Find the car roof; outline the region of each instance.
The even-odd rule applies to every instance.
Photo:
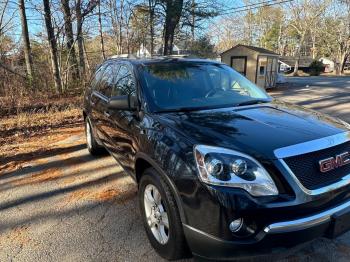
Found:
[[[200,63],[217,64],[221,64],[223,63],[217,61],[206,59],[192,58],[168,57],[163,57],[143,58],[129,59],[131,58],[110,58],[105,61],[121,61],[128,62],[135,65],[159,64],[166,63]]]

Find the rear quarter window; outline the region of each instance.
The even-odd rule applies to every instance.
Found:
[[[95,73],[93,77],[92,78],[91,83],[90,85],[91,89],[96,90],[98,84],[101,79],[102,75],[103,75],[104,67],[105,66],[101,66]]]

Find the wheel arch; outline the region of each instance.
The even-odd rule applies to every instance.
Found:
[[[135,175],[136,181],[138,184],[144,171],[148,168],[153,168],[159,173],[169,186],[174,196],[177,206],[179,210],[181,221],[182,223],[186,223],[186,219],[181,199],[176,187],[175,183],[168,177],[163,169],[150,157],[147,154],[143,153],[138,153],[135,158],[136,159],[135,164]]]

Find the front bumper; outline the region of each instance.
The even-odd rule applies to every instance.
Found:
[[[267,226],[250,241],[229,241],[221,239],[184,224],[184,232],[188,243],[194,255],[204,258],[216,260],[227,260],[237,258],[245,258],[270,255],[269,256],[279,255],[289,251],[294,247],[297,247],[303,244],[320,237],[326,237],[333,238],[349,230],[350,228],[350,200],[344,203],[313,215],[293,220],[274,223]]]

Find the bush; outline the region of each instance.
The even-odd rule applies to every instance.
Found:
[[[310,75],[313,76],[319,76],[321,72],[325,71],[324,70],[324,66],[322,62],[317,60],[315,60],[310,64],[309,68],[310,66]]]

